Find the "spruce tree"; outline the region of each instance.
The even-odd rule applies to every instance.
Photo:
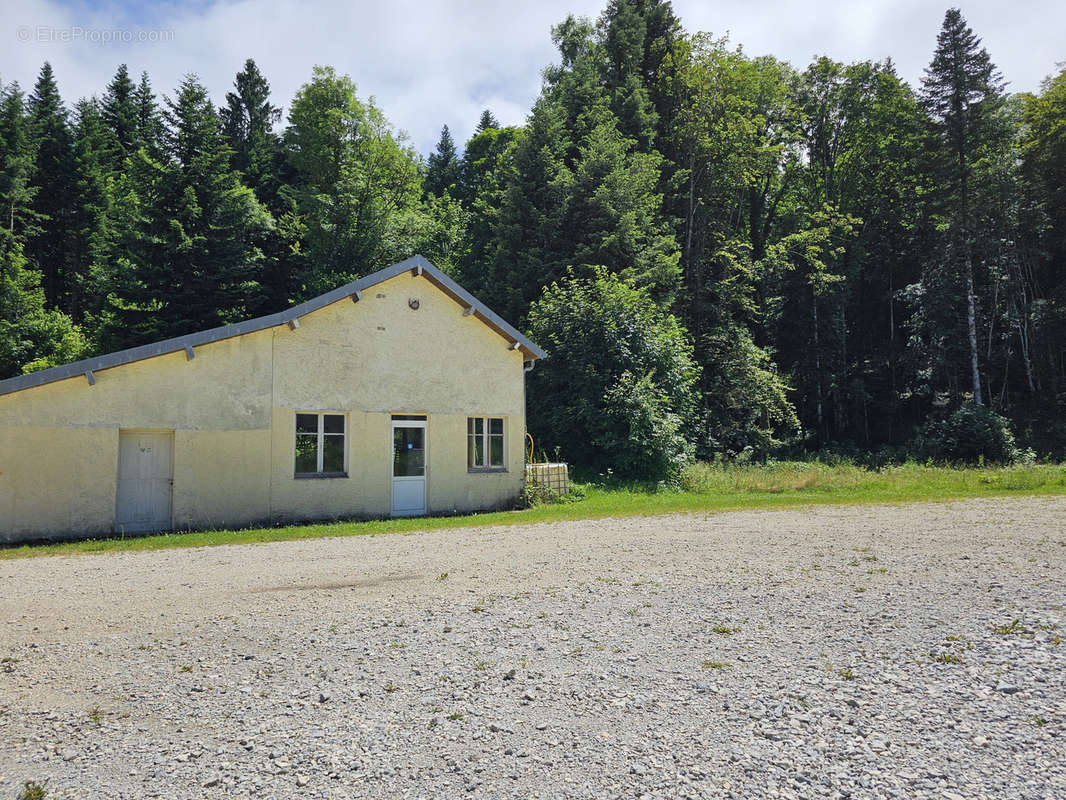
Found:
[[[257,243],[271,222],[268,214],[229,166],[230,151],[223,138],[219,118],[205,87],[193,76],[186,76],[173,99],[166,102],[163,162],[156,162],[143,148],[129,159],[130,172],[116,183],[112,212],[117,227],[108,244],[106,261],[100,276],[109,291],[109,306],[101,320],[100,337],[109,348],[169,337],[228,323],[248,316],[248,308],[257,302],[259,272],[262,255]]]
[[[162,143],[163,133],[163,123],[156,99],[147,72],[142,72],[140,81],[134,93],[133,100],[136,111],[136,131],[134,143],[135,147],[144,147],[152,157],[158,157]]]
[[[225,106],[220,109],[224,135],[232,151],[231,164],[246,186],[252,189],[261,203],[278,219],[291,210],[291,203],[283,196],[285,167],[281,139],[273,130],[281,115],[281,110],[270,102],[270,86],[253,59],[248,59],[235,78],[233,91],[227,93]],[[261,302],[256,312],[269,313],[285,307],[291,300],[299,279],[300,257],[292,249],[292,243],[273,225],[261,243],[264,255],[261,277]]]
[[[961,283],[965,301],[965,328],[968,345],[970,383],[974,402],[983,403],[979,357],[975,272],[974,268],[976,232],[974,228],[972,180],[977,163],[996,143],[995,114],[1003,101],[1003,85],[999,74],[979,39],[967,25],[959,10],[952,8],[946,12],[934,55],[923,79],[922,99],[933,122],[937,152],[938,209],[947,230],[947,238],[940,252],[941,264],[935,266],[944,278],[937,290],[950,293],[952,283]]]
[[[226,105],[220,109],[224,133],[233,152],[232,167],[244,176],[246,185],[259,191],[262,183],[272,177],[279,143],[272,128],[281,117],[281,109],[270,103],[270,85],[259,70],[254,60],[248,59],[234,81],[234,91],[226,93]]]
[[[76,185],[71,228],[71,251],[73,267],[70,314],[80,324],[87,313],[99,312],[104,301],[91,279],[92,270],[102,259],[107,238],[108,212],[110,197],[108,186],[110,164],[114,163],[118,146],[101,115],[98,102],[94,100],[80,100],[75,108],[74,144]]]
[[[17,84],[0,87],[0,379],[77,359],[84,354],[86,345],[81,333],[61,311],[46,309],[45,294],[41,287],[41,273],[28,262],[24,252],[26,238],[39,236],[42,230],[40,217],[33,207],[39,188],[31,184],[34,167],[31,119],[26,114],[22,94]]]
[[[505,191],[512,167],[515,151],[522,131],[516,127],[496,128],[490,127],[472,137],[465,145],[458,195],[468,214],[466,228],[469,251],[465,260],[461,265],[461,283],[478,296],[486,296],[495,291],[492,286],[492,269],[496,248],[496,233]]]
[[[572,257],[566,223],[572,197],[573,174],[566,162],[566,155],[571,145],[565,126],[566,112],[561,105],[542,95],[535,104],[514,154],[512,172],[503,194],[496,234],[495,262],[487,302],[507,319],[520,321],[525,319],[531,302],[539,296],[544,286],[563,277]]]
[[[475,133],[481,133],[491,129],[498,129],[501,125],[489,108],[482,111]]]
[[[446,192],[454,194],[456,185],[459,179],[461,164],[455,145],[448,126],[444,124],[435,152],[428,157],[425,181],[425,189],[428,194],[439,197],[443,196]]]
[[[0,205],[0,226],[21,240],[32,235],[39,229],[37,216],[32,209],[33,200],[38,190],[31,182],[34,166],[34,156],[23,94],[17,82],[0,87]]]
[[[75,163],[72,137],[67,112],[59,93],[51,66],[46,62],[43,66],[27,105],[35,152],[34,183],[38,190],[33,200],[33,209],[40,222],[41,230],[26,240],[26,255],[32,265],[41,270],[46,302],[49,308],[61,308],[69,313],[75,277],[71,251],[72,218],[75,212]]]
[[[130,76],[126,64],[120,64],[114,77],[107,87],[102,99],[101,115],[115,137],[120,147],[119,160],[115,171],[121,169],[122,160],[134,152],[138,145],[139,112],[136,94],[136,87]]]

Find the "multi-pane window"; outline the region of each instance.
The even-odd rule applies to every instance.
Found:
[[[320,476],[339,477],[345,475],[345,415],[339,414],[297,413],[294,474],[298,477]]]
[[[468,468],[473,469],[501,469],[505,467],[504,454],[504,419],[497,417],[470,417],[468,421]]]

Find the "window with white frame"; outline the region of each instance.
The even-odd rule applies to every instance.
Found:
[[[345,460],[346,417],[342,414],[312,413],[296,413],[296,422],[294,477],[346,477]]]
[[[505,465],[504,446],[504,419],[499,417],[469,417],[468,422],[468,469],[479,470],[503,469]]]

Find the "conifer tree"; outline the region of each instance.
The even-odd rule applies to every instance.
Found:
[[[458,196],[467,212],[466,235],[469,250],[465,260],[460,266],[461,283],[477,295],[487,297],[494,292],[492,285],[492,269],[496,248],[496,235],[503,200],[521,130],[513,127],[499,128],[489,127],[471,138],[465,145],[458,189]]]
[[[134,94],[133,99],[136,111],[136,131],[134,143],[136,147],[144,147],[152,157],[158,158],[162,144],[163,132],[163,123],[159,108],[147,72],[143,72]]]
[[[39,271],[29,264],[23,252],[26,238],[39,236],[42,230],[40,216],[33,208],[38,188],[30,183],[34,168],[32,120],[27,116],[22,93],[17,84],[0,87],[0,379],[30,371],[75,360],[84,354],[86,343],[79,330],[62,311],[47,309]]]
[[[427,169],[425,179],[425,189],[427,193],[439,197],[443,196],[447,192],[454,195],[458,183],[461,166],[461,162],[448,126],[444,125],[441,131],[440,137],[434,153],[430,154],[427,161]]]
[[[562,277],[572,260],[566,225],[572,194],[573,173],[565,162],[570,143],[565,126],[566,112],[559,104],[542,95],[536,102],[514,154],[512,172],[504,190],[497,229],[492,288],[487,301],[507,319],[523,320],[544,286]]]
[[[72,262],[71,244],[72,220],[75,210],[75,163],[72,137],[66,109],[60,96],[51,65],[46,61],[27,103],[31,131],[35,149],[34,183],[37,188],[32,208],[39,220],[40,232],[26,238],[26,256],[32,265],[41,271],[46,303],[49,308],[61,308],[69,313],[76,266]]]
[[[938,209],[947,229],[947,238],[939,253],[940,263],[933,268],[942,275],[938,292],[950,292],[952,284],[961,284],[964,298],[965,334],[968,345],[970,387],[974,403],[984,403],[979,362],[977,292],[974,267],[976,236],[973,211],[973,178],[976,164],[996,143],[995,115],[1003,101],[1002,81],[986,50],[956,8],[946,12],[934,55],[923,79],[923,103],[933,122],[937,149],[937,183],[940,187]]]
[[[224,134],[233,153],[232,167],[244,176],[246,185],[256,190],[264,200],[263,191],[269,189],[262,185],[273,177],[278,150],[278,141],[273,128],[280,118],[282,110],[270,102],[270,86],[253,59],[248,59],[234,81],[234,91],[226,93],[226,105],[220,111]]]
[[[231,165],[275,219],[280,219],[291,210],[291,204],[285,197],[284,175],[286,170],[280,136],[273,130],[281,115],[281,110],[270,101],[271,87],[253,59],[247,59],[242,69],[235,77],[233,91],[227,93],[225,106],[220,109],[224,135],[231,149]],[[256,310],[262,314],[277,311],[290,303],[299,284],[300,258],[293,250],[291,242],[275,224],[266,234],[261,244],[263,251],[263,267],[260,280],[262,289],[260,306]]]
[[[475,133],[482,133],[490,129],[496,129],[500,127],[499,121],[488,108],[482,111]]]
[[[116,171],[120,170],[122,161],[136,150],[138,146],[139,112],[136,87],[130,76],[126,64],[120,64],[114,77],[107,87],[102,99],[101,116],[111,130],[120,147],[119,160],[116,166]]]
[[[117,228],[108,245],[106,263],[100,276],[109,290],[109,306],[102,315],[99,336],[109,348],[174,336],[243,319],[257,299],[261,253],[256,243],[270,224],[270,216],[229,167],[230,151],[223,138],[219,118],[205,87],[191,74],[183,80],[173,100],[167,100],[165,113],[164,161],[156,162],[143,148],[129,159],[130,171],[116,184],[112,212]]]
[[[102,260],[107,237],[108,211],[110,200],[108,186],[110,165],[115,161],[118,145],[103,119],[97,100],[82,100],[75,106],[74,145],[75,169],[75,199],[71,224],[71,251],[73,267],[70,314],[80,324],[86,315],[100,311],[104,299],[91,279],[93,268]]]
[[[34,166],[34,156],[28,119],[25,110],[24,96],[18,84],[13,83],[6,86],[0,86],[0,205],[0,226],[21,240],[38,232],[38,219],[32,208],[33,200],[38,190],[31,182]]]

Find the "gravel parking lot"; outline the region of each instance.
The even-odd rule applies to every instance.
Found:
[[[48,781],[49,797],[109,798],[586,797],[805,797],[1064,798],[1066,788],[1066,498],[1013,498],[950,503],[662,516],[127,554],[0,560],[0,798],[15,798],[26,780]]]

